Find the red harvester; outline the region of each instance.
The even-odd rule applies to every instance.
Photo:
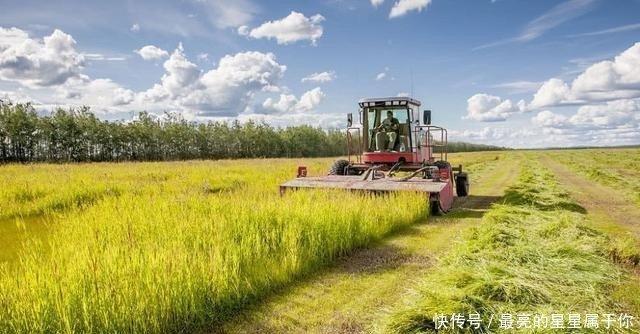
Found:
[[[431,110],[423,110],[423,125],[419,121],[419,113],[420,101],[406,97],[392,97],[390,98],[370,98],[359,101],[359,125],[354,127],[352,114],[347,115],[347,136],[348,158],[335,161],[327,176],[315,177],[306,177],[306,167],[298,167],[298,177],[279,186],[281,193],[290,188],[333,188],[379,192],[406,191],[422,192],[427,194],[432,214],[439,214],[449,211],[452,206],[455,186],[457,197],[468,196],[469,188],[468,175],[462,171],[462,165],[453,168],[447,160],[447,130],[438,126],[431,125]],[[385,120],[385,116],[394,121]],[[392,132],[396,134],[387,137]]]

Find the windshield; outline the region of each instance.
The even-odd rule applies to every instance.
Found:
[[[397,133],[397,140],[391,144],[390,150],[394,150],[404,152],[409,150],[408,131],[410,121],[409,118],[409,109],[405,106],[386,106],[384,107],[374,107],[366,108],[365,112],[367,119],[367,130],[369,134],[369,142],[368,151],[376,151],[376,136],[377,130],[387,117],[389,111],[391,110],[393,122],[397,121],[399,125],[394,131]]]

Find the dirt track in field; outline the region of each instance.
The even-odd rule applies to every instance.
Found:
[[[519,158],[511,155],[507,159],[491,162],[476,175],[471,175],[471,196],[456,200],[455,209],[444,217],[431,217],[428,222],[415,225],[402,230],[372,248],[359,250],[350,255],[338,260],[336,264],[321,273],[312,276],[254,306],[226,324],[221,333],[357,333],[377,331],[377,322],[384,313],[402,303],[402,295],[408,292],[416,280],[425,275],[434,263],[449,249],[464,230],[480,222],[484,213],[492,203],[500,199],[505,189],[517,179],[520,169]]]
[[[640,208],[632,201],[625,196],[624,189],[615,189],[599,184],[595,181],[589,180],[577,174],[561,163],[554,160],[547,155],[542,155],[540,158],[544,166],[550,169],[556,176],[558,181],[582,207],[586,209],[588,214],[595,219],[604,219],[609,220],[623,227],[630,232],[640,241]]]

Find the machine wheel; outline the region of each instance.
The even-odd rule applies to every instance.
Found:
[[[345,173],[346,167],[350,166],[349,165],[349,161],[342,159],[335,161],[329,171],[328,175],[348,175]]]
[[[439,168],[451,168],[451,166],[449,162],[440,160],[441,161],[437,161],[433,164]]]
[[[469,192],[469,184],[468,177],[466,173],[460,173],[455,176],[456,192],[458,197],[464,197],[468,196]]]
[[[430,202],[430,212],[431,216],[440,216],[444,214],[443,210],[441,209],[439,201],[435,200]]]

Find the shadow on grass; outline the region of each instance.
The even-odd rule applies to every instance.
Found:
[[[247,298],[233,307],[227,308],[223,314],[219,314],[214,321],[196,331],[198,333],[225,333],[224,326],[235,321],[250,321],[259,324],[260,331],[265,333],[278,332],[278,329],[268,328],[269,324],[260,323],[260,318],[253,318],[253,313],[270,301],[284,296],[298,287],[303,286],[327,273],[344,273],[354,276],[366,276],[396,269],[407,264],[419,266],[430,266],[434,263],[432,258],[410,254],[398,246],[386,244],[388,240],[398,237],[416,236],[426,232],[419,227],[422,224],[435,224],[442,223],[448,219],[473,218],[481,218],[493,203],[502,200],[502,196],[472,196],[456,199],[453,210],[444,216],[436,217],[429,217],[426,221],[422,218],[410,225],[406,225],[391,231],[385,235],[383,239],[374,241],[364,247],[354,249],[308,272],[298,275],[292,282],[286,283],[258,295]],[[456,223],[465,224],[461,221]]]
[[[396,269],[405,264],[410,263],[426,266],[431,265],[431,259],[425,256],[418,256],[410,254],[398,247],[391,245],[383,245],[369,249],[363,249],[355,252],[347,257],[338,260],[336,267],[338,271],[351,274],[360,275],[365,275],[379,273],[389,270]]]
[[[500,196],[487,196],[471,195],[469,196],[455,199],[453,210],[452,210],[441,218],[449,219],[456,218],[460,219],[475,218],[479,219],[483,217],[485,213],[493,203],[500,201],[504,197]]]
[[[456,211],[449,214],[451,219],[452,218],[458,218],[463,219],[472,218],[476,218],[478,219],[483,217],[487,210],[488,209],[462,209]]]
[[[406,237],[415,236],[425,233],[418,226],[422,224],[426,224],[424,216],[410,224],[399,227],[386,234],[382,239],[374,240],[365,246],[353,249],[326,262],[311,270],[298,274],[291,281],[261,292],[253,296],[248,297],[234,305],[221,308],[222,312],[216,314],[213,319],[202,327],[196,328],[195,333],[226,333],[225,326],[236,321],[250,321],[258,324],[262,333],[276,333],[280,331],[268,327],[268,324],[262,324],[259,319],[253,319],[253,313],[259,310],[261,306],[285,296],[296,289],[310,283],[326,274],[347,274],[355,276],[365,276],[380,273],[398,268],[405,264],[410,263],[423,266],[429,266],[431,260],[427,257],[422,257],[409,254],[400,247],[386,244],[388,240],[397,237]],[[211,310],[214,315],[216,310]]]
[[[108,188],[110,189],[92,190],[88,190],[76,193],[66,197],[54,198],[49,202],[41,206],[29,210],[25,212],[17,212],[6,214],[0,213],[0,222],[5,221],[12,221],[16,219],[31,220],[43,218],[52,214],[53,213],[63,213],[71,210],[75,208],[85,209],[90,207],[102,200],[109,197],[117,197],[121,195],[122,191],[116,188]]]

